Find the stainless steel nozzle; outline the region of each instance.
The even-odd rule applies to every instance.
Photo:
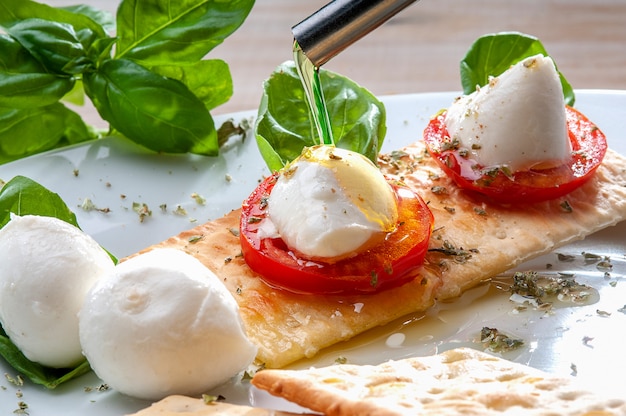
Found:
[[[334,0],[326,5],[316,12],[291,28],[295,39],[307,57],[318,68],[353,43],[375,29],[396,14],[417,0]]]

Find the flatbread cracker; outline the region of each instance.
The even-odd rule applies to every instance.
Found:
[[[427,258],[427,273],[440,277],[441,285],[436,291],[437,299],[443,300],[455,297],[481,281],[515,267],[524,262],[610,226],[626,219],[626,157],[609,149],[603,162],[589,182],[566,196],[546,202],[531,204],[503,204],[491,203],[485,198],[457,187],[443,172],[431,157],[427,155],[422,141],[408,147],[405,156],[381,156],[385,161],[381,169],[393,177],[403,180],[412,188],[417,190],[429,204],[435,218],[435,231],[430,245],[431,249],[450,247],[470,252],[457,258],[453,255],[438,255],[432,252]],[[442,261],[450,266],[436,267]]]
[[[380,157],[381,170],[391,178],[400,179],[416,190],[429,204],[435,218],[435,229],[422,273],[414,280],[400,287],[370,295],[354,296],[320,296],[300,295],[269,287],[248,268],[243,259],[238,235],[240,210],[236,210],[217,220],[202,224],[147,249],[166,247],[181,249],[193,255],[219,276],[239,304],[241,315],[249,337],[260,348],[256,360],[269,368],[279,368],[302,358],[314,356],[319,350],[411,313],[427,310],[436,300],[447,300],[458,296],[465,290],[539,255],[626,219],[626,158],[609,150],[603,163],[590,181],[566,197],[543,203],[523,205],[505,205],[489,204],[485,199],[458,189],[426,153],[421,141],[400,151]]]
[[[345,364],[306,370],[262,370],[254,375],[252,385],[327,416],[397,416],[460,415],[464,416],[517,415],[626,415],[626,400],[605,398],[577,386],[572,378],[556,377],[535,369],[471,349],[459,348],[433,356],[411,358],[383,363],[376,366],[362,366]]]

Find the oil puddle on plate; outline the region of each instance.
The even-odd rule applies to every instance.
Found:
[[[626,371],[626,361],[623,351],[623,330],[626,326],[626,280],[626,256],[613,252],[587,252],[572,244],[561,251],[542,256],[470,290],[451,302],[440,302],[426,312],[407,316],[324,350],[313,359],[300,361],[289,367],[297,369],[341,363],[362,364],[376,364],[392,359],[432,355],[454,348],[467,347],[487,351],[513,361],[559,375],[575,376],[582,383],[609,393],[622,394],[616,382]],[[511,288],[517,284],[526,288],[532,275],[536,293],[531,297],[525,292],[513,293]],[[520,346],[512,342],[510,348],[498,348],[510,341],[521,341]],[[504,343],[492,343],[494,336],[504,338]],[[542,298],[535,296],[544,291]]]

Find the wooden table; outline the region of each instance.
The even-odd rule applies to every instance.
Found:
[[[459,63],[474,40],[483,34],[502,31],[518,31],[537,36],[557,62],[559,68],[576,89],[626,89],[626,0],[424,0],[414,4],[331,60],[325,67],[349,77],[378,95],[460,90]],[[208,55],[223,59],[230,64],[235,90],[231,101],[213,111],[217,114],[257,108],[262,92],[262,83],[281,62],[292,59],[292,40],[291,27],[327,3],[327,0],[257,0],[251,13],[240,29]],[[88,0],[84,2],[114,12],[118,3],[114,0]],[[77,0],[46,0],[50,5],[73,4]]]

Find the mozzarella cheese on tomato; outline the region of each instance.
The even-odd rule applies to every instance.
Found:
[[[257,349],[248,339],[243,328],[237,303],[217,276],[191,255],[175,249],[156,249],[121,262],[91,289],[79,314],[80,340],[85,354],[96,374],[105,382],[123,394],[145,399],[158,399],[173,394],[200,394],[226,381],[248,366],[254,359]]]
[[[93,239],[74,226],[56,218],[30,215],[14,216],[0,231],[0,323],[11,340],[29,360],[51,367],[70,367],[83,360],[79,338],[77,314],[87,292],[97,280],[115,267],[112,259]]]
[[[268,200],[268,217],[271,224],[262,226],[266,229],[275,228],[275,233],[284,240],[288,247],[302,256],[313,259],[336,259],[348,257],[374,244],[395,228],[398,215],[396,197],[380,170],[367,158],[358,153],[330,146],[317,146],[304,150],[302,155],[291,163],[279,177]]]
[[[489,84],[468,95],[461,97],[448,109],[446,117],[446,127],[451,138],[458,143],[460,147],[469,151],[469,157],[485,167],[507,166],[512,171],[518,171],[557,165],[568,159],[571,149],[567,133],[564,98],[558,73],[551,58],[537,55],[525,59],[510,68],[498,77],[492,78]]]

